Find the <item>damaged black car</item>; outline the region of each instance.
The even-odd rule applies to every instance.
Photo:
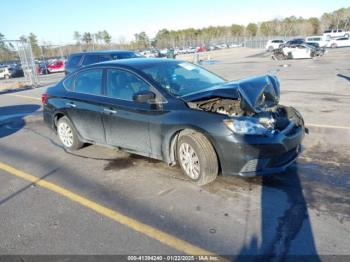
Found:
[[[56,85],[48,89],[42,96],[44,119],[49,126],[56,131],[64,147],[69,150],[77,150],[85,144],[99,144],[121,149],[133,154],[137,154],[161,160],[170,165],[178,164],[186,175],[198,185],[204,185],[214,180],[218,174],[227,175],[254,176],[282,172],[295,161],[301,150],[301,144],[306,130],[302,116],[296,109],[279,104],[280,92],[279,81],[275,76],[269,75],[258,76],[237,81],[229,82],[199,66],[183,61],[167,59],[141,59],[111,61],[87,66],[66,77]]]

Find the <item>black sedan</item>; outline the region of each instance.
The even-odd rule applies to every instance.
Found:
[[[85,67],[66,77],[56,85],[48,89],[42,96],[44,107],[44,121],[56,131],[63,145],[69,150],[77,150],[85,144],[99,144],[120,148],[128,152],[162,160],[171,165],[179,164],[185,174],[198,184],[203,185],[213,181],[219,172],[225,175],[253,176],[281,172],[294,162],[301,149],[301,143],[305,133],[304,121],[296,109],[278,104],[280,92],[278,79],[274,76],[264,75],[233,82],[228,82],[222,78],[200,67],[183,61],[167,59],[147,59],[141,58],[105,62]]]

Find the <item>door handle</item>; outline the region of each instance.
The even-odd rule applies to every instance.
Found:
[[[66,106],[74,108],[76,107],[76,104],[72,103],[73,102],[70,102],[66,103]]]
[[[104,108],[104,112],[107,114],[115,114],[118,112],[116,110]]]

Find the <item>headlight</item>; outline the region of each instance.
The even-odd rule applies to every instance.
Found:
[[[240,120],[226,119],[228,120],[224,120],[224,124],[233,132],[238,134],[253,135],[271,135],[272,133],[269,129],[265,128],[262,124],[249,120]]]

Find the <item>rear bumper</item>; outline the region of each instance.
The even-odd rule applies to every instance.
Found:
[[[248,177],[272,174],[282,172],[290,166],[297,158],[302,151],[302,141],[305,135],[305,130],[303,126],[292,130],[286,134],[281,132],[273,137],[268,137],[246,136],[237,137],[233,135],[226,137],[216,138],[217,144],[216,146],[220,161],[222,173],[224,175],[235,175]]]

